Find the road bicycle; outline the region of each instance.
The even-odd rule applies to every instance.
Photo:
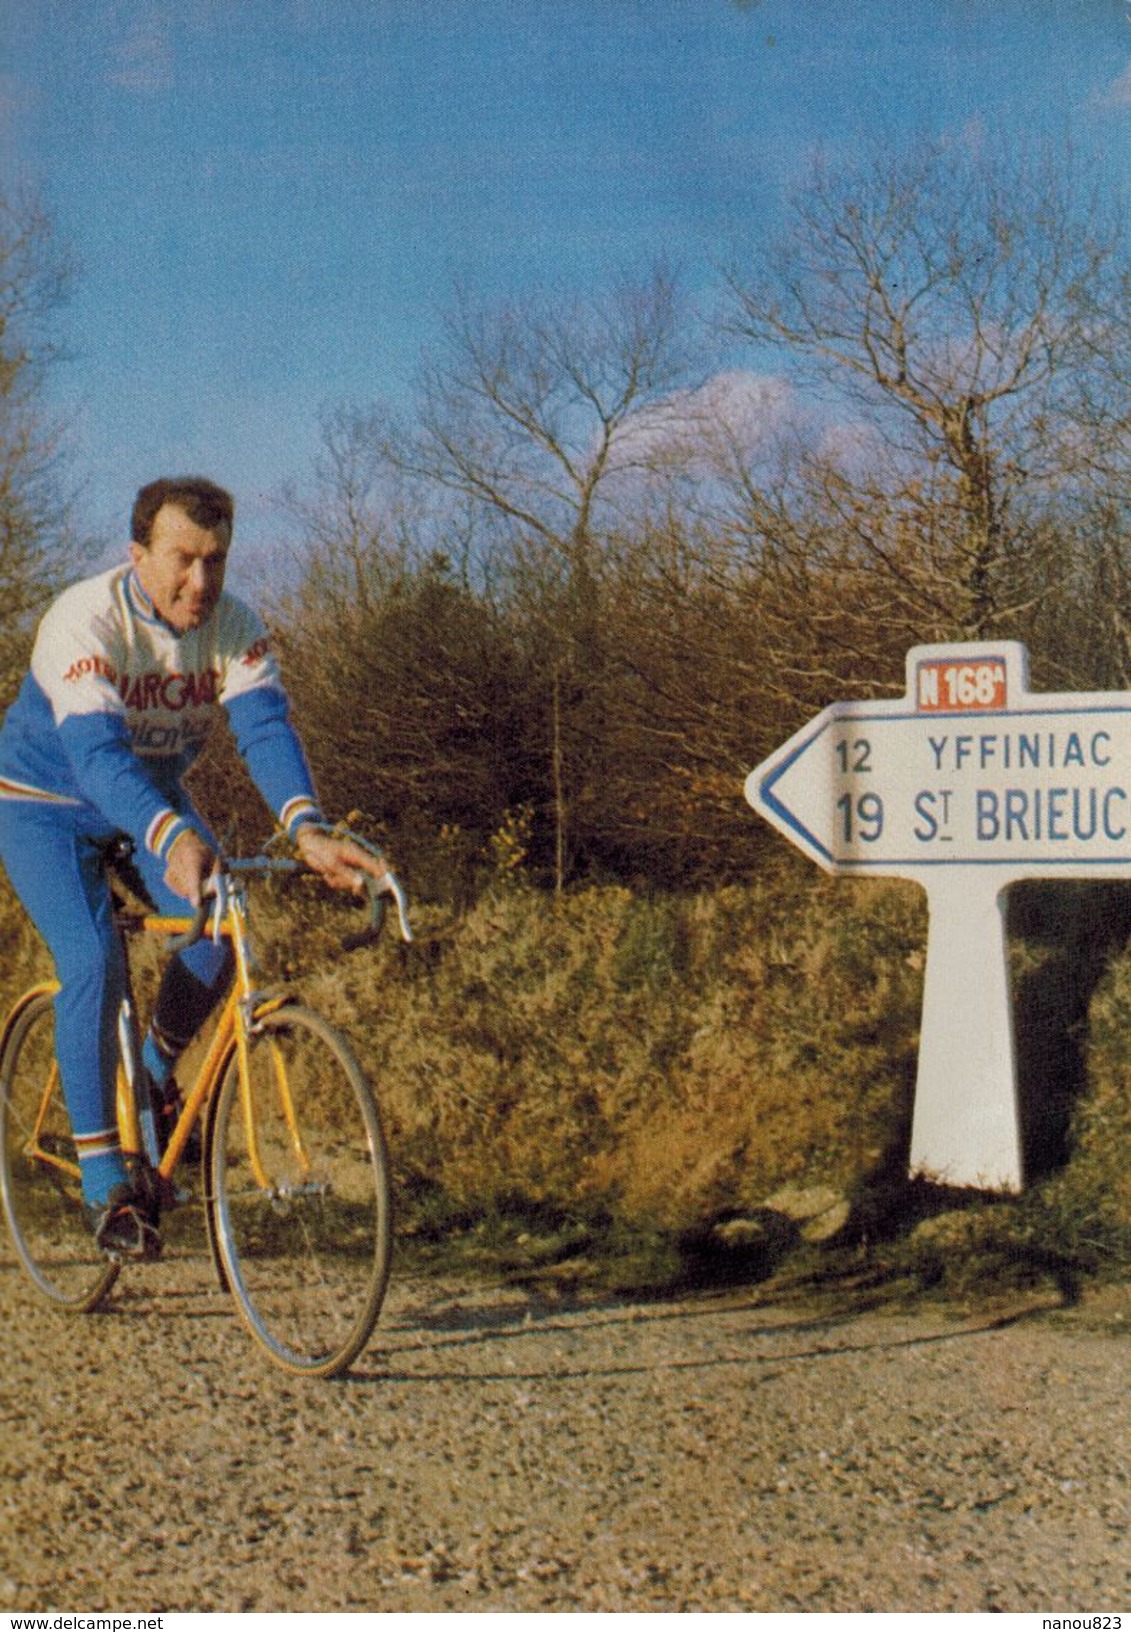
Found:
[[[285,989],[257,989],[248,915],[247,879],[300,869],[300,862],[265,849],[259,856],[220,861],[213,894],[190,919],[138,912],[114,889],[116,926],[128,976],[119,1019],[118,1119],[122,1145],[135,1182],[162,1212],[191,1198],[190,1167],[195,1164],[211,1260],[246,1326],[277,1363],[294,1373],[328,1377],[344,1371],[362,1351],[377,1321],[388,1280],[392,1243],[389,1164],[377,1103],[346,1036]],[[91,1312],[104,1302],[124,1264],[96,1246],[83,1205],[78,1163],[54,1057],[54,1000],[58,985],[35,985],[15,1003],[0,1034],[0,1199],[20,1263],[42,1294],[69,1311]],[[206,1050],[183,1094],[179,1115],[162,1137],[140,1053],[140,1029],[128,954],[130,940],[139,933],[166,937],[166,950],[177,951],[207,933],[230,943],[235,973]],[[351,950],[379,936],[390,904],[395,907],[401,938],[411,941],[403,888],[390,872],[379,883],[360,873],[368,892],[366,928],[342,939]],[[127,845],[103,856],[109,873],[132,884]]]

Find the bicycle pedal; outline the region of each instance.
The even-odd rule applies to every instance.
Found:
[[[96,1244],[106,1257],[115,1262],[134,1261],[152,1261],[160,1256],[162,1244],[160,1235],[154,1224],[135,1201],[111,1202],[92,1220]]]
[[[156,1228],[143,1221],[139,1250],[132,1249],[121,1254],[123,1260],[134,1262],[153,1262],[161,1258],[163,1247],[162,1237]],[[116,1257],[117,1253],[109,1249],[106,1256]]]
[[[106,1258],[113,1263],[145,1263],[158,1261],[162,1254],[162,1242],[160,1236],[152,1230],[145,1232],[141,1248],[104,1245],[101,1250]]]

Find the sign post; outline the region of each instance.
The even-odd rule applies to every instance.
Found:
[[[1006,887],[1022,878],[1131,877],[1131,693],[1060,694],[1028,692],[1027,650],[1016,642],[915,646],[907,655],[907,689],[903,700],[833,703],[749,774],[744,787],[749,804],[829,873],[906,877],[926,888],[929,912],[928,944],[910,1170],[955,1185],[1018,1191],[1024,1183],[1004,913]]]

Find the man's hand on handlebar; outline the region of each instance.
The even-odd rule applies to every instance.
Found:
[[[187,828],[176,838],[168,855],[165,876],[166,885],[194,907],[198,907],[205,893],[205,887],[214,874],[217,863],[217,856],[193,829]]]
[[[312,825],[303,825],[298,828],[295,838],[296,847],[303,862],[334,888],[359,893],[365,888],[365,874],[378,882],[389,872],[385,861],[346,836],[341,836]]]
[[[381,936],[389,908],[394,908],[402,942],[413,942],[405,891],[378,851],[361,838],[311,823],[302,825],[294,837],[299,859],[271,857],[265,854],[245,859],[219,859],[197,834],[190,829],[179,835],[168,855],[166,884],[197,910],[189,928],[166,943],[169,952],[180,952],[199,940],[211,915],[213,938],[220,938],[231,898],[232,875],[278,869],[291,870],[305,865],[333,888],[366,897],[367,921],[364,929],[344,936],[342,945],[347,952],[372,944]]]

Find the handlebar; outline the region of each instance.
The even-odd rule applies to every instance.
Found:
[[[377,880],[369,874],[362,875],[368,903],[369,921],[364,929],[344,936],[342,940],[343,950],[351,951],[375,942],[383,932],[387,918],[390,897],[395,905],[401,939],[405,944],[412,943],[413,937],[407,914],[407,898],[402,885],[390,870]]]
[[[179,934],[168,936],[165,941],[165,950],[171,954],[186,950],[197,943],[202,938],[209,918],[214,908],[214,903],[211,897],[205,897],[195,910],[193,917],[188,928]]]
[[[221,869],[212,882],[213,887],[196,908],[188,927],[183,931],[166,939],[165,948],[168,953],[179,953],[197,943],[206,932],[211,919],[218,928],[226,910],[230,874],[238,872],[300,871],[301,863],[285,858],[260,856],[243,860],[225,860]],[[362,929],[343,936],[341,944],[344,951],[353,951],[377,941],[385,928],[390,897],[395,905],[400,936],[404,943],[412,943],[413,936],[408,917],[406,892],[392,871],[386,871],[379,879],[365,872],[357,875],[365,890],[368,921]]]

